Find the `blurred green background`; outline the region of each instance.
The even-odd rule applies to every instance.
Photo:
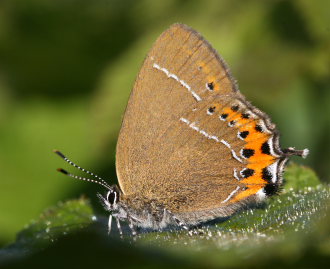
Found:
[[[15,234],[46,208],[60,201],[86,194],[96,203],[95,192],[98,187],[68,179],[54,171],[58,167],[67,167],[63,161],[52,153],[52,148],[60,149],[80,165],[116,182],[114,162],[116,140],[127,99],[142,61],[155,40],[167,27],[176,22],[185,23],[199,31],[219,52],[228,63],[242,91],[253,104],[270,114],[282,134],[281,145],[285,147],[309,148],[311,153],[307,160],[298,161],[315,169],[323,181],[329,181],[328,167],[330,158],[330,72],[330,2],[326,0],[269,1],[196,1],[175,0],[163,1],[143,0],[139,1],[129,0],[1,0],[0,6],[0,246],[14,240]]]

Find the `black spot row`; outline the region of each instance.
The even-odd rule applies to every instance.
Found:
[[[212,112],[213,114],[216,108],[214,105],[213,107],[209,107],[208,110],[208,112],[212,114]]]
[[[249,168],[246,168],[241,171],[241,175],[245,178],[247,178],[253,175],[255,171],[254,170]]]
[[[212,91],[214,90],[214,83],[212,82],[208,83],[207,84],[207,88]]]
[[[266,180],[267,182],[271,183],[271,181],[273,177],[272,173],[266,168],[268,167],[266,167],[262,169],[262,179]]]
[[[224,120],[228,117],[228,114],[221,114],[220,117],[223,121]]]
[[[280,184],[274,183],[269,183],[264,187],[264,191],[267,196],[272,196],[279,193],[281,189],[279,185]]]
[[[236,122],[233,120],[229,122],[229,126],[231,127],[235,126]]]
[[[263,130],[261,126],[260,125],[256,125],[255,128],[255,130],[259,132],[263,132]]]
[[[244,139],[249,135],[249,131],[243,131],[239,133],[239,136]]]
[[[261,147],[262,154],[263,153],[268,155],[272,154],[270,152],[270,147],[268,142],[267,141],[263,143]]]
[[[249,119],[250,118],[250,114],[246,113],[242,113],[241,116],[243,119]]]
[[[255,153],[255,150],[253,149],[243,149],[242,152],[243,153],[241,153],[244,158],[248,158],[252,157]]]
[[[239,106],[237,105],[235,105],[231,107],[232,111],[237,112],[239,110]]]

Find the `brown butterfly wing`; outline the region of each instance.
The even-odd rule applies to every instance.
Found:
[[[233,119],[242,114],[247,105],[234,83],[224,62],[209,44],[198,33],[184,25],[175,24],[160,36],[146,58],[136,81],[127,106],[118,141],[116,160],[117,174],[120,186],[125,195],[140,195],[150,199],[158,199],[174,212],[188,212],[206,210],[222,207],[234,197],[245,191],[246,186],[239,172],[246,168],[248,161],[241,157],[239,152],[247,142],[237,137],[239,129],[231,127],[229,121],[220,117],[229,109]],[[253,119],[248,119],[240,125],[248,125]],[[260,189],[263,182],[252,182]],[[235,105],[237,100],[240,107],[237,112]]]

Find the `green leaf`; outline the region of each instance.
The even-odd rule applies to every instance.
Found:
[[[106,221],[93,222],[94,218],[89,202],[83,199],[69,201],[47,210],[18,235],[16,242],[0,252],[1,260],[10,265],[18,265],[23,263],[32,266],[40,265],[54,259],[54,266],[60,264],[65,261],[66,265],[79,266],[86,266],[88,258],[100,265],[115,265],[135,268],[142,267],[175,267],[186,268],[217,267],[241,267],[243,264],[248,267],[271,267],[276,265],[287,266],[308,264],[307,257],[314,260],[315,266],[320,265],[330,257],[329,230],[328,221],[330,190],[329,186],[322,185],[312,170],[302,166],[290,165],[285,175],[289,188],[285,188],[283,193],[270,199],[264,204],[240,212],[229,219],[215,224],[206,225],[189,233],[185,231],[177,230],[158,232],[141,231],[137,238],[132,237],[128,228],[124,225],[125,236],[120,240],[115,226],[110,237],[106,233]],[[23,254],[22,263],[15,259]],[[67,262],[72,258],[75,262]]]
[[[88,200],[83,198],[75,200],[71,200],[64,203],[60,203],[56,206],[47,209],[40,215],[38,219],[32,220],[30,224],[23,230],[17,234],[16,242],[13,244],[0,251],[0,262],[9,258],[16,258],[36,251],[46,247],[57,240],[61,236],[75,232],[91,224],[95,218]]]
[[[294,164],[292,164],[288,166],[288,167],[284,177],[285,179],[285,190],[296,190],[294,191],[300,190],[306,187],[315,187],[321,183],[319,179],[316,174],[311,168]]]

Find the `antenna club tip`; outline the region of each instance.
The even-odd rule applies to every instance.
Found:
[[[65,155],[58,150],[54,149],[53,152],[60,156],[61,158],[65,159],[66,158]]]
[[[66,175],[70,174],[65,170],[61,168],[58,168],[57,171]]]

